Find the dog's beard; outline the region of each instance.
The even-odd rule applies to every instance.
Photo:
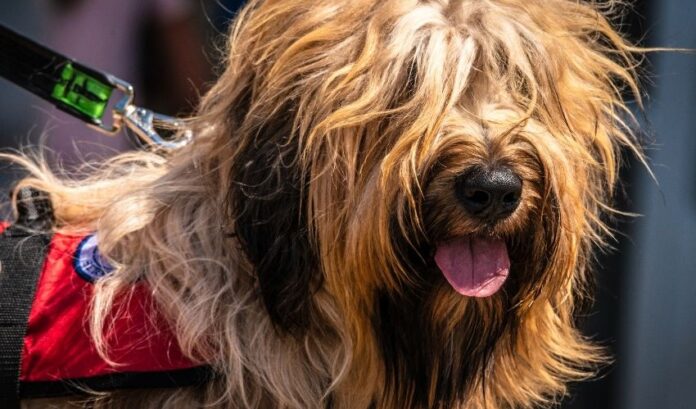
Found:
[[[377,291],[373,324],[385,364],[386,390],[384,398],[389,407],[429,408],[450,407],[456,402],[463,403],[476,389],[485,387],[487,373],[495,361],[496,354],[514,349],[516,335],[526,308],[538,297],[550,274],[547,263],[557,234],[554,214],[541,215],[527,212],[524,223],[496,228],[471,229],[471,233],[461,233],[467,228],[456,224],[461,218],[440,214],[437,206],[424,210],[424,223],[434,227],[419,239],[402,238],[399,228],[392,228],[393,243],[410,278],[409,282],[396,289],[386,288]],[[540,208],[538,204],[527,203],[528,208]],[[446,218],[456,221],[452,223],[437,222]],[[545,219],[550,223],[533,222]],[[550,212],[554,206],[545,206]]]
[[[490,363],[495,349],[503,338],[512,334],[517,323],[517,316],[514,306],[515,280],[511,279],[497,295],[486,298],[469,298],[454,290],[440,270],[429,257],[430,265],[420,265],[421,276],[417,284],[394,291],[382,290],[377,292],[374,325],[385,366],[386,390],[384,398],[388,407],[426,408],[451,407],[456,402],[464,402],[468,394],[484,380],[486,369]]]

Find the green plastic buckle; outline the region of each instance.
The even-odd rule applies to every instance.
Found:
[[[99,123],[101,122],[101,118],[105,111],[110,97],[114,88],[76,69],[69,62],[63,69],[60,76],[60,80],[54,87],[52,91],[52,97],[57,100],[69,106]]]

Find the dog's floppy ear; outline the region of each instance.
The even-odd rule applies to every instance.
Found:
[[[235,233],[245,253],[255,269],[261,294],[266,308],[273,322],[279,329],[296,334],[307,327],[312,313],[312,294],[319,281],[316,252],[312,247],[309,235],[303,185],[302,173],[297,163],[297,141],[290,139],[292,119],[287,112],[266,120],[258,133],[247,139],[235,159],[233,170],[233,185],[230,193],[235,220]]]

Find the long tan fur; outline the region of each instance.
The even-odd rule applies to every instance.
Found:
[[[120,155],[81,181],[55,177],[45,165],[17,157],[8,158],[24,164],[32,175],[21,183],[50,193],[60,231],[97,231],[103,251],[117,268],[98,283],[90,320],[96,344],[107,358],[110,346],[102,336],[114,299],[128,292],[135,280],[146,280],[160,308],[171,321],[183,349],[193,358],[213,365],[219,375],[208,387],[171,392],[143,391],[95,397],[95,407],[148,407],[302,408],[530,408],[555,402],[566,393],[565,382],[589,377],[604,357],[574,326],[573,311],[586,294],[587,270],[592,244],[603,244],[608,231],[601,221],[615,183],[621,146],[640,152],[629,133],[630,115],[621,95],[626,91],[640,99],[635,73],[637,49],[628,44],[611,26],[608,18],[619,15],[620,3],[561,0],[254,0],[240,13],[230,34],[225,72],[204,98],[192,125],[196,136],[189,146],[168,154],[139,152]],[[437,333],[474,339],[467,346],[483,356],[459,391],[443,392],[441,366],[450,364],[436,357],[420,385],[401,372],[399,362],[387,362],[375,325],[376,293],[402,294],[414,285],[413,266],[403,259],[403,248],[431,245],[436,238],[484,231],[458,209],[450,187],[453,177],[474,164],[505,163],[523,178],[525,189],[519,210],[492,233],[511,243],[516,287],[486,299],[467,299],[438,284],[422,309]],[[253,184],[241,176],[257,159],[248,152],[269,156],[266,178],[282,178],[282,172],[296,172],[299,200],[288,205],[301,210],[319,274],[309,280],[311,305],[299,330],[278,329],[261,299],[255,267],[237,237],[238,221]],[[454,351],[448,359],[468,361]],[[498,324],[505,320],[515,321],[514,328]],[[432,341],[451,346],[446,337]],[[270,128],[283,130],[281,139]],[[427,391],[417,399],[418,387]]]

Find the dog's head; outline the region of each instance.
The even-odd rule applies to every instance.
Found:
[[[270,0],[253,2],[243,11],[231,35],[228,67],[203,103],[201,121],[206,130],[197,143],[210,143],[231,156],[229,201],[234,233],[257,276],[259,290],[271,319],[281,332],[300,336],[338,318],[353,364],[345,379],[352,379],[353,390],[400,407],[426,407],[468,399],[473,404],[507,405],[542,400],[563,390],[562,381],[586,374],[580,367],[597,355],[572,326],[572,311],[583,288],[590,247],[606,232],[599,215],[605,208],[616,178],[617,150],[621,145],[636,149],[626,128],[621,93],[626,86],[637,94],[631,48],[610,26],[601,5],[565,0],[416,1],[366,0]]]

